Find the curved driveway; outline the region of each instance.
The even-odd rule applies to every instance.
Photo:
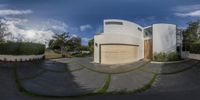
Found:
[[[2,83],[0,85],[0,97],[5,98],[13,98],[8,95],[12,95],[15,100],[26,100],[27,98],[35,100],[34,98],[49,97],[64,97],[86,95],[90,94],[111,93],[117,94],[126,93],[130,93],[130,95],[137,93],[137,95],[150,95],[172,93],[184,93],[186,94],[190,92],[197,91],[200,89],[199,82],[200,84],[200,61],[193,60],[189,60],[181,63],[171,64],[154,64],[142,61],[125,65],[112,65],[114,66],[101,65],[89,63],[91,58],[78,58],[68,59],[57,59],[49,61],[44,61],[30,62],[10,64],[1,63],[0,72],[0,79]],[[97,96],[92,96],[88,98],[94,98]],[[34,97],[28,95],[35,95]]]

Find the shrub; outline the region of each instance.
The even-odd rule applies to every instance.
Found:
[[[81,53],[76,53],[71,55],[74,57],[84,57],[89,56],[89,54]]]
[[[167,57],[166,53],[154,53],[154,55],[153,60],[161,62],[167,61]]]
[[[45,45],[37,43],[23,42],[9,42],[5,43],[0,43],[0,54],[5,55],[33,55],[44,54],[45,49]]]
[[[176,61],[181,60],[181,56],[174,52],[172,52],[167,55],[167,60],[170,61]]]
[[[176,61],[181,60],[180,54],[179,56],[178,54],[174,52],[168,53],[161,52],[159,53],[154,53],[154,55],[153,60],[156,61],[162,62],[171,61]]]
[[[190,52],[196,54],[200,54],[200,43],[194,43],[190,45]]]

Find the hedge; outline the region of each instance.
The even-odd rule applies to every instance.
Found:
[[[0,54],[3,55],[35,55],[44,54],[45,49],[45,45],[37,43],[23,42],[9,42],[5,43],[0,43]]]
[[[168,53],[161,52],[159,53],[154,53],[153,60],[154,61],[164,62],[171,61],[176,61],[181,60],[181,59],[180,55],[174,52]]]
[[[191,44],[190,47],[190,53],[199,54],[200,54],[200,43],[193,43],[195,44]]]

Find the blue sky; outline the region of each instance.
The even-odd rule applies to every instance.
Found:
[[[147,26],[156,23],[170,23],[177,24],[177,26],[183,28],[187,26],[187,22],[193,20],[200,18],[200,0],[0,0],[0,17],[5,18],[10,21],[9,25],[11,32],[15,32],[16,37],[20,35],[17,33],[23,33],[22,36],[25,35],[26,38],[38,37],[36,39],[45,37],[46,41],[54,33],[60,33],[58,32],[68,31],[75,36],[76,35],[82,37],[83,44],[87,44],[87,41],[92,38],[98,32],[102,31],[102,25],[103,19],[123,19],[135,22],[143,26]]]

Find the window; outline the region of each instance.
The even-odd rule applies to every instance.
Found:
[[[121,22],[117,22],[111,21],[109,22],[105,22],[106,25],[123,25],[123,23]]]
[[[98,45],[99,44],[95,43],[95,46],[98,47]]]
[[[145,29],[144,30],[144,37],[152,37],[152,27],[150,27]]]
[[[138,27],[138,30],[141,31],[142,31],[142,29]]]

